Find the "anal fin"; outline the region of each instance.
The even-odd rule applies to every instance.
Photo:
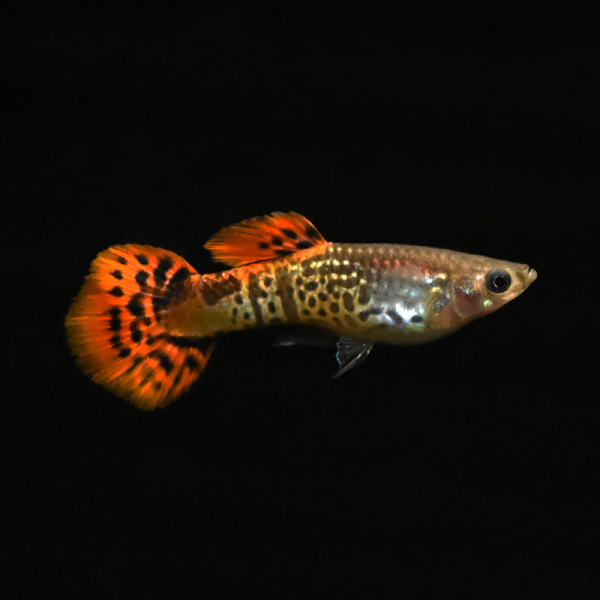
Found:
[[[340,368],[331,378],[337,378],[351,369],[356,367],[363,363],[369,354],[374,344],[371,342],[367,342],[350,338],[343,337],[338,340],[336,357]]]

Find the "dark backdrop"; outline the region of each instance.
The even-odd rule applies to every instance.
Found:
[[[166,597],[369,598],[593,598],[599,591],[598,404],[594,385],[597,276],[592,260],[597,242],[591,203],[596,203],[598,104],[591,91],[597,81],[597,28],[590,8],[558,2],[398,3],[393,13],[327,1],[312,11],[299,4],[224,2],[193,9],[20,10],[5,18],[9,109],[4,114],[8,193],[3,222],[4,384],[6,490],[17,501],[8,521],[16,526],[4,549],[18,590],[29,598],[40,594]],[[333,351],[321,348],[278,349],[264,331],[221,338],[205,373],[189,394],[167,409],[144,414],[89,382],[75,365],[64,341],[63,318],[96,252],[113,244],[133,242],[168,248],[186,257],[201,273],[216,270],[202,244],[222,226],[276,210],[302,212],[332,241],[393,242],[437,246],[530,263],[540,278],[519,300],[447,339],[418,349],[377,346],[364,366],[335,381]]]

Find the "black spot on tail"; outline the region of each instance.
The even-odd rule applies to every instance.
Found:
[[[121,297],[125,294],[120,286],[114,286],[108,293],[116,297]]]
[[[164,339],[174,346],[183,349],[192,348],[197,350],[204,354],[205,354],[210,350],[213,345],[214,341],[212,337],[199,338],[195,338],[184,336],[178,336],[166,334],[158,334],[152,341]]]
[[[195,358],[191,356],[187,356],[184,362],[185,366],[192,370],[197,370],[201,367],[199,363]]]
[[[168,356],[164,353],[157,350],[153,350],[153,351],[149,353],[149,356],[158,359],[159,365],[165,372],[168,375],[172,370],[174,366]]]
[[[147,283],[148,277],[149,277],[149,273],[143,270],[141,270],[136,273],[135,278],[135,279],[137,283],[140,287],[144,287]]]
[[[138,293],[132,296],[126,306],[127,310],[134,316],[140,318],[145,316],[145,312],[144,307],[142,301],[144,294]]]
[[[176,271],[169,281],[168,288],[172,288],[186,280],[189,276],[189,271],[186,267],[182,267]]]
[[[158,266],[153,270],[153,275],[155,282],[157,288],[160,288],[166,283],[168,271],[172,269],[174,264],[173,260],[169,257],[165,257],[159,261]]]
[[[121,321],[120,317],[121,309],[115,307],[109,311],[111,315],[109,330],[117,332],[121,329]]]
[[[132,341],[135,343],[141,343],[143,337],[143,333],[142,332],[138,327],[138,322],[136,321],[132,321],[130,325],[131,337]]]
[[[115,349],[120,347],[122,344],[120,337],[118,334],[116,334],[110,338],[109,341],[111,345],[111,347]]]
[[[140,356],[135,356],[133,359],[131,366],[126,369],[125,373],[126,375],[130,374],[143,360],[144,359]]]
[[[160,322],[161,318],[160,312],[164,311],[169,304],[170,301],[169,298],[155,295],[152,299],[152,305],[156,320]]]

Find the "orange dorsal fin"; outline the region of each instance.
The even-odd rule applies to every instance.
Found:
[[[206,243],[205,247],[212,253],[214,260],[232,266],[238,266],[256,262],[274,259],[327,243],[314,226],[303,216],[294,212],[283,213],[276,212],[269,215],[250,219],[222,229]]]
[[[170,331],[166,324],[170,311],[185,299],[198,275],[186,261],[174,253],[154,247],[129,244],[112,247],[99,253],[78,295],[73,302],[66,318],[68,342],[82,370],[103,386],[143,409],[150,410],[168,404],[179,397],[198,378],[209,359],[214,343],[213,338],[193,338]]]

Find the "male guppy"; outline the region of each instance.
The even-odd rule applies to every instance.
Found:
[[[216,260],[235,268],[213,274],[199,275],[184,259],[169,251],[142,245],[117,245],[101,252],[93,262],[90,271],[66,318],[68,342],[81,368],[95,381],[143,409],[150,410],[176,400],[197,379],[209,360],[216,336],[229,331],[284,324],[305,325],[323,329],[340,338],[337,355],[341,373],[364,360],[374,343],[415,344],[435,340],[457,329],[476,318],[489,314],[521,294],[536,279],[536,272],[528,266],[449,250],[394,244],[339,244],[327,242],[310,222],[300,214],[289,212],[251,219],[220,230],[206,245]]]

